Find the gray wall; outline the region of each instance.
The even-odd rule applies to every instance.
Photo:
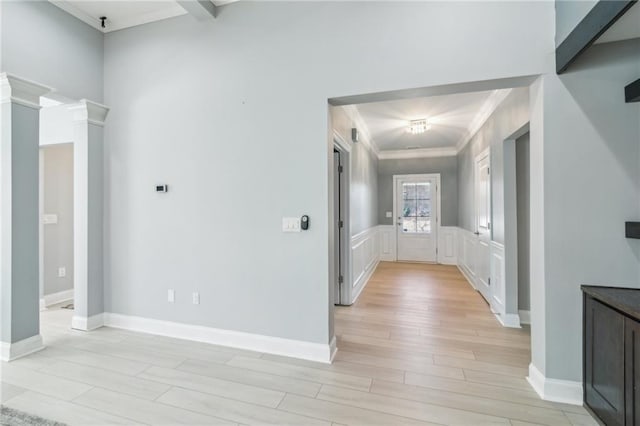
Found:
[[[42,147],[43,157],[43,191],[44,199],[43,206],[45,214],[56,214],[58,218],[57,224],[44,225],[43,246],[43,289],[44,295],[55,293],[73,288],[73,238],[74,234],[73,223],[73,144],[61,144]],[[66,267],[66,277],[58,277],[58,267]]]
[[[490,147],[491,158],[492,224],[492,239],[504,245],[504,195],[503,191],[504,167],[503,156],[504,140],[512,135],[529,121],[529,97],[528,88],[513,89],[461,152],[457,155],[458,185],[458,226],[470,231],[475,231],[474,194],[474,179],[475,157],[488,147]]]
[[[378,200],[378,159],[367,143],[367,135],[361,133],[358,143],[351,143],[351,129],[357,126],[343,107],[330,107],[332,130],[338,133],[351,147],[350,216],[350,227],[352,236],[370,228],[378,224],[377,212]]]
[[[38,110],[13,103],[6,103],[1,106],[3,120],[10,118],[10,122],[3,121],[3,131],[9,129],[9,133],[4,133],[1,140],[0,153],[3,159],[0,169],[0,194],[4,210],[0,210],[0,220],[3,245],[1,249],[0,270],[0,341],[12,343],[37,335],[39,331],[38,311],[39,305],[39,247],[38,224],[39,185],[38,118]],[[10,238],[5,237],[8,233],[12,234]]]
[[[530,310],[530,252],[529,248],[530,240],[530,220],[529,216],[530,200],[529,180],[530,174],[529,159],[529,149],[530,139],[529,132],[516,140],[515,146],[516,152],[516,187],[517,209],[517,232],[518,240],[517,244],[518,254],[518,310]]]
[[[0,7],[0,53],[1,59],[0,70],[55,88],[62,95],[75,99],[86,98],[100,103],[103,98],[103,35],[98,31],[46,1],[16,0],[18,1],[3,1]]]
[[[215,22],[196,22],[188,15],[107,34],[105,38],[105,103],[112,107],[105,130],[107,170],[108,270],[105,309],[111,312],[176,321],[322,343],[329,342],[328,199],[327,98],[345,95],[543,73],[553,46],[553,4],[541,2],[519,3],[427,3],[271,2],[236,2],[223,7]],[[312,229],[299,234],[281,233],[282,216],[310,214]],[[172,191],[160,196],[152,190],[157,182],[169,183]],[[176,289],[176,304],[167,305],[167,287]],[[189,304],[191,291],[200,291],[201,305]],[[475,66],[453,66],[462,58]],[[458,36],[471,31],[475,37]]]
[[[378,206],[378,224],[394,224],[394,219],[386,217],[386,211],[393,211],[393,175],[405,174],[440,173],[441,177],[441,211],[442,215],[441,226],[457,226],[458,213],[457,161],[455,156],[447,157],[422,158],[414,159],[384,159],[379,161],[378,172],[379,199]]]
[[[543,325],[545,334],[546,346],[536,345],[532,355],[535,365],[540,365],[548,377],[579,381],[581,377],[581,332],[582,304],[580,284],[640,287],[640,243],[636,240],[627,240],[624,235],[624,222],[640,218],[640,105],[624,103],[623,87],[640,76],[640,40],[636,40],[592,46],[572,67],[569,73],[558,76],[553,73],[546,74],[542,80],[544,111],[544,245],[545,279],[544,293],[534,295],[537,283],[532,280],[532,297],[543,298],[545,305]],[[533,159],[535,136],[531,132],[531,155]],[[536,171],[532,170],[532,192],[534,177]],[[532,317],[532,330],[537,326]]]

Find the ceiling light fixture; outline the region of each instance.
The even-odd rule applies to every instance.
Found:
[[[419,134],[423,133],[431,128],[431,126],[426,119],[421,119],[419,120],[413,120],[409,122],[409,126],[407,128],[407,132],[416,135],[414,134]]]

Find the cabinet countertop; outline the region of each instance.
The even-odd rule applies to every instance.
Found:
[[[591,297],[620,311],[628,316],[640,321],[640,289],[615,287],[596,286],[588,285],[582,285],[581,288],[583,292]]]

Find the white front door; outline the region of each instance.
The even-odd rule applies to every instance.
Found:
[[[478,236],[477,255],[477,268],[476,273],[479,291],[488,302],[491,300],[490,273],[490,252],[491,230],[491,207],[490,162],[489,149],[476,157],[475,172],[475,200],[476,234]]]
[[[397,261],[437,262],[437,256],[437,181],[437,177],[403,177],[395,179],[395,207],[397,238]]]

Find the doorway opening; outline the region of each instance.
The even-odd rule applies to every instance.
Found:
[[[334,255],[335,267],[333,277],[333,304],[338,305],[349,304],[351,298],[350,289],[345,280],[349,275],[350,255],[347,238],[350,234],[349,209],[350,174],[350,147],[339,134],[334,135],[333,158],[333,225],[335,246]]]

